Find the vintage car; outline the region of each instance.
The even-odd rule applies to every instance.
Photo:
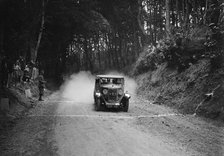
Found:
[[[98,111],[102,110],[104,108],[116,108],[120,109],[125,112],[128,112],[129,106],[129,100],[131,96],[126,92],[124,92],[124,78],[123,76],[105,75],[97,75],[95,81],[94,96],[95,106],[95,110]]]

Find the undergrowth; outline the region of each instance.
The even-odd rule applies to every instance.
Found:
[[[209,27],[203,26],[189,29],[189,31],[184,34],[180,32],[175,35],[171,35],[167,38],[159,41],[156,46],[146,46],[137,61],[134,68],[134,73],[139,84],[138,93],[157,104],[164,104],[175,108],[179,110],[183,113],[187,113],[205,116],[211,118],[220,118],[224,120],[224,107],[223,103],[224,99],[223,97],[224,89],[224,60],[223,62],[224,54],[224,31],[219,30],[216,26],[211,26]]]
[[[137,61],[134,68],[134,74],[136,75],[141,74],[148,71],[152,71],[158,68],[159,65],[166,62],[169,68],[179,69],[178,70],[180,73],[190,67],[191,65],[196,63],[200,60],[206,58],[211,59],[213,67],[219,67],[223,60],[224,51],[223,48],[223,38],[224,34],[216,27],[207,27],[205,26],[201,27],[197,26],[199,27],[192,28],[183,34],[182,32],[176,32],[175,35],[170,35],[169,37],[159,41],[157,45],[155,46],[150,45],[145,47],[143,51]]]

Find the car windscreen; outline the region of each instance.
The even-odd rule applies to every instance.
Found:
[[[124,80],[120,78],[100,78],[100,83],[103,84],[123,84],[124,82]]]

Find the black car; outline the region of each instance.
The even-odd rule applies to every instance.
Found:
[[[95,105],[95,109],[98,111],[102,109],[103,108],[117,108],[122,110],[123,111],[128,112],[129,106],[129,100],[131,96],[126,92],[124,92],[124,78],[123,76],[105,75],[97,75],[95,80],[94,97]]]

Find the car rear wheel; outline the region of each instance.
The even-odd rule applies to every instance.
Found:
[[[129,106],[129,100],[126,100],[125,104],[124,102],[123,110],[124,112],[128,112]]]
[[[98,97],[95,102],[95,109],[96,111],[100,111],[101,109],[101,101]]]

